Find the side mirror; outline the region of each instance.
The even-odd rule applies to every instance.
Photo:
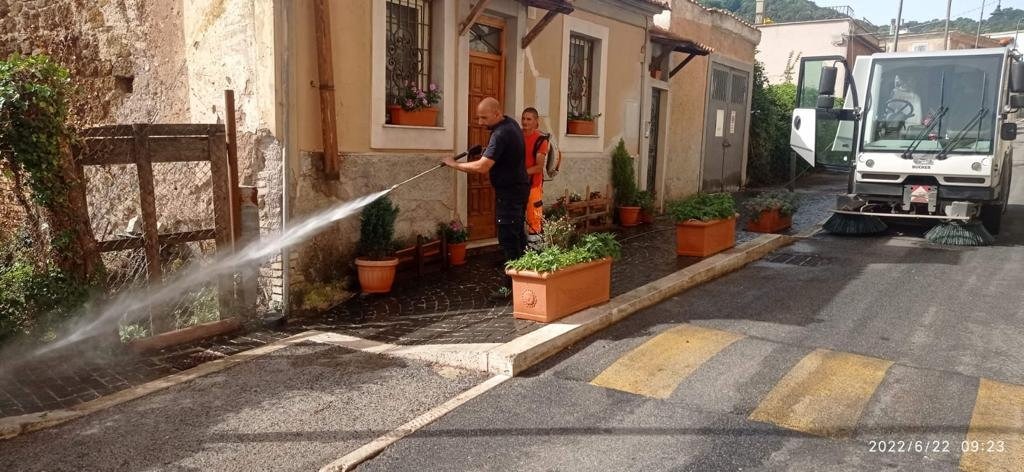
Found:
[[[1024,93],[1024,63],[1015,61],[1012,61],[1010,68],[1010,92],[1015,93]]]
[[[1012,141],[1016,139],[1017,135],[1017,124],[1014,122],[1005,122],[1001,124],[1000,133],[1000,138],[1005,141]]]
[[[827,96],[831,97],[835,95],[835,85],[838,71],[836,67],[830,66],[822,66],[819,84],[819,96]]]
[[[1009,97],[1009,104],[1010,108],[1017,109],[1024,108],[1024,95],[1014,94]]]

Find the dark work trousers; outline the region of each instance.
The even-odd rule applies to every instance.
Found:
[[[495,188],[495,196],[496,202],[495,207],[498,239],[499,245],[503,252],[504,258],[502,266],[502,273],[504,273],[504,262],[520,258],[524,253],[527,245],[527,238],[525,228],[525,214],[530,188],[528,183],[520,186]],[[511,278],[505,276],[505,285],[511,288]]]

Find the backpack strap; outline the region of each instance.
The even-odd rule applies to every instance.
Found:
[[[535,142],[532,152],[532,156],[536,157],[537,153],[540,149],[543,143],[550,140],[550,134],[544,133],[540,133],[539,137]]]

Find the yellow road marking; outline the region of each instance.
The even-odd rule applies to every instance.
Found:
[[[1024,471],[1024,386],[1013,385],[985,379],[981,379],[969,429],[963,447],[960,469],[967,472],[982,471]]]
[[[825,437],[846,437],[850,435],[862,414],[865,407],[893,362],[864,356],[819,349],[807,355],[781,379],[750,416],[751,420],[772,423],[790,429]]]
[[[745,336],[741,335],[687,324],[665,331],[623,356],[591,381],[592,385],[604,387],[656,398],[668,398],[681,382],[702,364],[726,347]]]

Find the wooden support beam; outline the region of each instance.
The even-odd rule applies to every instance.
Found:
[[[460,24],[459,33],[460,37],[465,34],[468,30],[477,20],[483,12],[484,8],[489,1],[490,0],[478,0],[476,4],[472,8],[466,19]]]
[[[672,77],[687,65],[691,61],[697,56],[691,53],[690,55],[679,64],[670,72],[669,77],[670,78]]]
[[[149,132],[147,125],[132,125],[134,137],[132,153],[137,169],[138,177],[144,251],[146,257],[148,282],[150,287],[156,287],[160,285],[162,280],[162,272],[158,231],[158,215],[156,210],[155,193],[155,181],[148,140]],[[152,333],[159,334],[173,329],[173,322],[169,318],[168,313],[159,307],[155,307],[150,314],[150,325]]]
[[[217,256],[221,257],[231,251],[231,231],[228,166],[227,149],[225,140],[210,136],[209,141],[209,151],[214,213],[216,252]],[[234,274],[222,274],[216,279],[218,298],[219,313],[221,320],[235,315]]]
[[[241,237],[241,223],[238,166],[237,153],[237,128],[235,108],[235,98],[233,90],[225,90],[225,109],[226,138],[230,201],[231,239],[233,247],[237,250],[239,241]]]
[[[550,24],[559,13],[553,10],[548,10],[545,15],[522,39],[521,48],[523,49],[527,48],[532,41],[537,37],[548,24]]]
[[[326,178],[331,181],[340,179],[338,148],[338,133],[336,119],[331,28],[329,0],[313,0],[317,55],[317,62],[319,82],[322,137],[324,151],[323,166]]]

